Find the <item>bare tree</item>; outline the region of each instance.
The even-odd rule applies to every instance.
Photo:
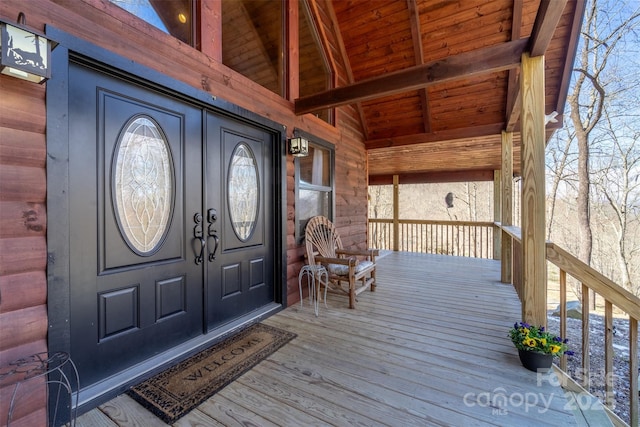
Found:
[[[596,204],[600,221],[607,226],[606,232],[607,236],[611,236],[612,252],[617,260],[617,265],[615,278],[621,285],[637,295],[640,290],[640,281],[636,281],[637,285],[633,286],[631,265],[635,257],[640,253],[639,231],[640,217],[639,213],[640,205],[640,126],[636,129],[629,128],[636,123],[630,121],[628,126],[621,127],[614,125],[611,116],[607,113],[606,120],[609,127],[609,145],[612,150],[603,150],[593,181],[596,188],[596,194],[602,199],[602,203]]]
[[[576,60],[574,78],[567,101],[570,112],[567,124],[567,139],[557,144],[556,151],[547,157],[553,175],[551,210],[555,208],[555,199],[560,183],[566,184],[569,189],[573,185],[572,177],[575,172],[576,209],[578,244],[578,257],[587,264],[591,264],[593,247],[593,234],[592,229],[595,225],[591,218],[592,210],[591,206],[594,195],[599,203],[598,189],[592,188],[593,171],[590,157],[600,155],[605,152],[612,154],[611,144],[606,136],[608,127],[603,119],[615,107],[616,99],[631,96],[637,105],[638,86],[628,80],[621,83],[621,70],[625,69],[637,74],[637,70],[631,63],[624,64],[619,60],[624,51],[625,60],[632,58],[633,54],[629,55],[629,46],[624,46],[628,38],[638,41],[636,32],[640,19],[640,10],[635,2],[628,3],[618,2],[613,3],[603,0],[588,0],[583,23],[581,40]],[[573,137],[577,148],[577,161],[574,166],[572,157]],[[548,234],[550,234],[554,224],[549,224]],[[612,122],[613,127],[618,126],[617,122]],[[553,221],[553,210],[550,215]]]

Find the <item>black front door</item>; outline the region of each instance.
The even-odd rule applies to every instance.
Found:
[[[213,114],[206,114],[206,132],[205,207],[207,223],[208,254],[207,261],[207,324],[210,329],[216,327],[274,301],[274,283],[273,266],[274,261],[273,234],[274,212],[273,205],[272,156],[273,136],[268,132],[233,119]]]
[[[251,312],[274,302],[274,242],[272,134],[259,127],[221,116],[163,92],[77,64],[69,64],[69,235],[70,343],[71,355],[79,369],[83,389],[189,340]]]

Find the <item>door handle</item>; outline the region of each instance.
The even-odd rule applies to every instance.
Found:
[[[217,234],[217,230],[213,228],[214,224],[217,220],[217,210],[213,208],[207,210],[207,220],[209,224],[208,226],[207,233],[208,237],[206,238],[212,237],[215,243],[213,251],[209,254],[208,259],[210,263],[215,260],[217,251],[219,246],[219,238]]]
[[[194,214],[194,219],[195,225],[193,230],[194,238],[198,239],[201,246],[198,254],[195,258],[195,264],[198,265],[202,263],[204,259],[204,252],[206,244],[203,234],[202,215],[199,213]]]
[[[209,262],[211,262],[215,260],[216,255],[215,255],[218,249],[219,245],[219,238],[216,234],[218,230],[212,229],[213,224],[210,224],[208,228],[208,237],[210,237],[214,238],[215,245],[213,251],[209,254],[208,258]]]

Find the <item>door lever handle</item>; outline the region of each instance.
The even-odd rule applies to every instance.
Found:
[[[202,215],[199,213],[194,214],[194,219],[195,225],[193,231],[194,237],[199,240],[201,247],[199,253],[195,258],[195,264],[198,265],[202,263],[204,259],[204,252],[206,244],[203,234]]]
[[[216,233],[218,231],[212,228],[213,224],[210,224],[208,228],[208,237],[210,237],[214,238],[215,245],[213,251],[209,254],[208,258],[209,262],[211,262],[215,260],[217,251],[219,246],[219,238]]]
[[[204,252],[206,244],[205,239],[202,237],[196,237],[198,238],[201,244],[201,247],[199,255],[197,255],[195,259],[195,263],[196,265],[200,265],[203,262]]]

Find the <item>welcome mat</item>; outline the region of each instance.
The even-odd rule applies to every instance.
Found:
[[[263,324],[258,323],[209,348],[202,351],[182,362],[131,388],[127,393],[142,405],[165,422],[171,424],[263,360],[294,338],[296,334]]]

